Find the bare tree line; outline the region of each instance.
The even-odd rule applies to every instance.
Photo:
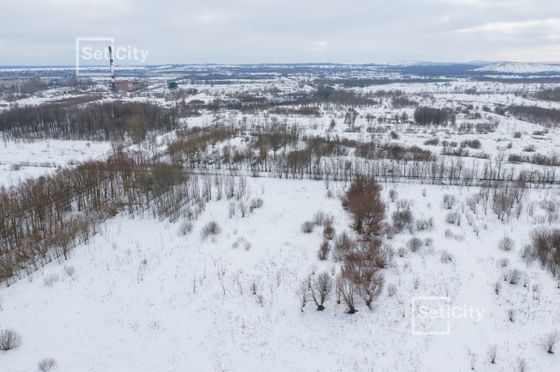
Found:
[[[250,132],[252,139],[248,146],[234,147],[226,144],[218,148],[216,144],[234,136],[231,130],[218,126],[210,129],[201,130],[200,134],[192,133],[186,138],[180,138],[170,145],[168,152],[173,163],[190,169],[209,170],[244,171],[255,176],[265,173],[274,177],[342,181],[352,181],[354,176],[360,174],[374,177],[385,182],[399,182],[407,180],[426,183],[471,186],[508,184],[518,184],[530,187],[541,187],[558,184],[555,167],[535,167],[530,169],[508,166],[503,155],[496,156],[492,161],[483,159],[468,163],[461,159],[434,156],[428,151],[419,148],[373,142],[360,144],[354,141],[333,138],[301,137],[296,127],[284,126],[281,131],[274,126],[267,132],[261,130]],[[305,147],[301,149],[299,138],[304,141]],[[356,156],[350,156],[353,149]],[[208,146],[213,146],[212,150],[208,151]],[[273,157],[268,154],[273,151]]]

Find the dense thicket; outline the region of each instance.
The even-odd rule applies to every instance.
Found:
[[[518,163],[522,162],[540,165],[549,166],[560,166],[560,157],[556,154],[549,155],[537,154],[532,155],[516,154],[510,154],[508,157],[508,161]]]
[[[534,106],[509,106],[507,110],[511,115],[519,119],[534,123],[539,124],[550,127],[557,127],[560,123],[560,110],[556,109],[545,108]]]
[[[143,140],[147,132],[152,131],[158,132],[169,131],[176,127],[176,115],[174,111],[151,103],[131,102],[117,102],[92,103],[84,106],[80,105],[60,103],[49,103],[35,106],[17,107],[0,112],[0,130],[4,136],[19,138],[48,138],[67,139],[106,140],[123,139],[128,136],[136,142]]]
[[[236,130],[222,126],[215,126],[208,128],[196,128],[177,132],[178,139],[168,145],[167,153],[174,164],[184,166],[186,165],[192,168],[199,167],[206,152],[207,146],[216,144],[234,136]],[[217,157],[219,163],[222,157]]]
[[[132,213],[152,207],[157,215],[170,217],[174,215],[185,194],[185,189],[174,187],[182,185],[185,178],[183,170],[163,163],[147,163],[138,161],[120,153],[112,156],[106,161],[91,161],[72,169],[63,169],[50,176],[27,180],[15,188],[8,189],[0,188],[0,261],[0,282],[9,281],[23,270],[34,271],[38,266],[55,258],[62,257],[66,258],[69,250],[77,243],[86,242],[91,234],[95,233],[98,223],[124,209]]]
[[[441,109],[428,107],[424,106],[420,106],[415,109],[414,114],[414,118],[415,122],[421,125],[440,125],[455,124],[455,115],[452,111],[445,109]]]
[[[535,97],[538,99],[549,101],[560,101],[560,88],[558,87],[554,88],[544,89],[535,93]]]
[[[363,143],[356,145],[355,155],[368,159],[392,159],[400,161],[402,160],[429,161],[434,159],[434,157],[430,151],[422,149],[416,146],[407,146],[391,143],[381,143],[372,142],[368,143]]]
[[[560,274],[560,229],[554,228],[541,228],[535,230],[531,233],[532,245],[532,249],[531,253],[544,267],[548,269],[555,275]]]

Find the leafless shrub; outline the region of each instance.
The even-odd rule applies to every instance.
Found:
[[[457,234],[453,233],[454,232],[449,229],[446,229],[444,233],[446,238],[454,239],[455,240],[460,241],[464,240],[464,235]]]
[[[326,226],[323,230],[323,237],[327,240],[331,240],[334,238],[335,232],[334,228],[331,226]]]
[[[402,258],[402,257],[406,256],[406,255],[408,251],[403,247],[399,247],[397,251],[397,255]]]
[[[334,216],[330,214],[326,213],[322,211],[317,211],[319,212],[316,212],[313,218],[313,223],[318,226],[331,227],[334,223]]]
[[[414,203],[412,200],[406,199],[401,199],[397,201],[397,210],[408,210],[412,207]]]
[[[313,231],[315,224],[313,223],[315,222],[307,221],[303,223],[302,228],[302,232],[307,233],[305,234],[310,233]]]
[[[450,224],[455,224],[459,226],[460,225],[461,217],[459,212],[449,212],[446,216],[446,222]]]
[[[317,211],[314,216],[313,221],[317,226],[322,226],[324,222],[326,217],[326,213],[322,211]]]
[[[218,235],[221,231],[221,229],[218,224],[214,221],[209,221],[203,228],[201,234],[203,240],[209,237],[209,236],[213,236]]]
[[[192,222],[186,220],[182,222],[179,227],[179,234],[183,236],[185,236],[189,234],[193,230],[193,226]]]
[[[474,139],[472,140],[465,140],[461,142],[460,146],[463,147],[468,147],[474,149],[480,149],[481,147],[481,143],[478,139]]]
[[[411,211],[407,209],[403,209],[405,210],[395,211],[392,215],[392,219],[393,225],[397,232],[402,232],[405,228],[409,228],[412,226],[413,220],[413,216]]]
[[[11,350],[16,348],[21,345],[21,337],[15,330],[11,329],[0,330],[0,350],[5,351]]]
[[[229,202],[229,218],[233,218],[236,214],[236,203],[234,201],[230,201],[232,202]]]
[[[494,286],[494,291],[496,295],[499,295],[501,291],[502,287],[502,286],[501,282],[497,281]]]
[[[334,255],[336,259],[340,259],[349,252],[350,252],[352,245],[352,241],[351,239],[346,232],[341,233],[343,234],[337,235],[339,236],[335,239],[334,246]]]
[[[396,190],[392,189],[390,190],[389,191],[389,197],[392,203],[393,201],[393,203],[397,200],[398,196],[398,192]]]
[[[512,238],[505,236],[507,237],[503,237],[499,242],[498,246],[500,250],[505,251],[510,251],[512,250],[514,246],[514,242]]]
[[[327,214],[323,222],[323,226],[326,227],[333,227],[334,221],[334,216],[330,214]]]
[[[429,139],[424,142],[424,145],[430,145],[437,146],[439,143],[439,139],[438,137],[434,137],[434,138]]]
[[[59,275],[57,274],[51,274],[44,278],[44,285],[48,287],[52,287],[54,283],[58,282],[59,279]]]
[[[474,371],[476,370],[476,354],[475,354],[470,351],[469,350],[470,367],[471,370]]]
[[[259,198],[254,198],[256,199],[252,199],[249,204],[249,209],[251,213],[253,213],[255,209],[262,207],[263,203],[263,199]]]
[[[422,243],[421,239],[414,237],[407,242],[407,245],[411,252],[416,252],[421,248],[422,244]]]
[[[431,217],[429,218],[421,219],[417,219],[416,222],[416,227],[417,231],[431,231],[433,228],[433,218]]]
[[[73,280],[77,279],[76,278],[75,273],[75,268],[72,266],[66,265],[65,267],[64,265],[64,270],[67,276],[68,276]]]
[[[526,364],[526,360],[524,359],[519,359],[518,361],[517,372],[525,372],[527,367]]]
[[[375,266],[379,268],[386,268],[390,266],[393,261],[395,253],[393,248],[388,244],[384,244],[378,249],[379,250],[373,254],[375,255],[374,262]]]
[[[560,273],[560,229],[552,229],[541,228],[531,231],[532,249],[530,253],[534,257],[538,259],[542,266],[550,270],[552,274],[556,276]]]
[[[395,227],[389,224],[386,224],[383,230],[386,238],[389,240],[392,240],[395,236],[397,233],[396,229]]]
[[[249,211],[249,209],[245,201],[243,200],[239,200],[238,207],[240,213],[242,218],[246,217]]]
[[[536,149],[535,145],[531,144],[532,145],[528,145],[523,148],[523,151],[526,152],[535,152],[536,150]]]
[[[443,263],[447,264],[452,262],[453,261],[453,257],[452,254],[446,251],[443,251],[441,252],[440,261]]]
[[[556,330],[552,332],[545,336],[545,345],[547,353],[552,354],[554,353],[554,347],[556,343],[560,340],[560,333]]]
[[[470,212],[476,213],[476,210],[477,206],[481,199],[481,195],[477,193],[478,194],[475,194],[466,198],[466,203],[469,208],[472,211]]]
[[[308,298],[309,280],[304,280],[297,289],[296,292],[296,296],[298,299],[300,306],[300,311],[303,312],[305,307],[307,303]],[[256,290],[252,293],[256,294]]]
[[[456,202],[456,197],[454,196],[455,195],[445,194],[443,198],[443,202],[444,208],[449,210],[452,209]]]
[[[526,244],[523,248],[521,252],[521,257],[525,262],[528,265],[532,263],[536,258],[536,252],[534,248],[531,244]]]
[[[38,362],[37,368],[42,372],[47,372],[56,367],[57,365],[57,363],[55,359],[53,358],[45,358]]]
[[[330,250],[330,246],[328,241],[324,241],[321,245],[318,254],[319,259],[323,261],[327,259]]]
[[[240,246],[247,251],[250,250],[250,249],[252,245],[247,239],[243,237],[240,237],[236,239],[236,241],[232,244],[232,248],[238,249]]]
[[[498,262],[499,267],[503,268],[507,268],[509,265],[509,259],[507,258],[501,258]]]
[[[511,309],[510,308],[507,312],[507,316],[509,321],[513,323],[515,320],[515,310]]]
[[[520,270],[516,269],[512,269],[508,270],[505,276],[505,280],[510,284],[512,285],[516,285],[518,284],[522,277],[522,273]]]
[[[257,284],[254,280],[252,283],[251,281],[250,290],[252,295],[257,295]],[[305,281],[302,286],[304,286],[306,289],[307,287],[305,285]]]
[[[497,347],[496,345],[492,345],[489,349],[488,354],[490,363],[492,364],[496,364],[497,351]]]
[[[316,305],[319,312],[325,309],[324,304],[329,298],[333,288],[332,280],[330,276],[327,272],[323,272],[310,281],[309,286],[309,290],[312,299]]]
[[[433,239],[429,237],[428,237],[424,239],[424,245],[427,247],[431,247],[433,244]]]
[[[395,284],[392,283],[387,286],[387,294],[389,297],[393,297],[397,292],[397,288]]]

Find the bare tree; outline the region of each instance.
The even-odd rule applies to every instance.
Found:
[[[348,314],[353,314],[357,312],[355,305],[355,301],[357,289],[355,283],[348,279],[340,275],[337,280],[337,289],[341,299],[346,305],[348,309],[347,310]]]
[[[379,234],[381,221],[383,220],[385,212],[385,206],[380,197],[381,186],[371,177],[365,177],[359,174],[354,180],[344,198],[343,199],[343,207],[353,215],[353,227],[358,233],[363,234],[368,238]]]
[[[11,350],[20,346],[21,344],[21,337],[15,330],[11,329],[5,329],[0,331],[0,350],[6,351]]]

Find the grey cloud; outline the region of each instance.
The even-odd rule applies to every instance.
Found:
[[[560,19],[560,2],[548,0],[326,0],[207,0],[203,1],[185,0],[152,1],[142,0],[33,0],[24,1],[4,0],[0,17],[4,32],[0,36],[0,64],[72,64],[74,59],[74,38],[86,36],[113,36],[119,44],[136,46],[150,51],[149,63],[242,63],[265,62],[373,62],[422,59],[438,60],[504,59],[560,59],[554,52],[555,45],[560,52],[555,24],[549,20]],[[502,32],[509,27],[517,30],[513,37],[511,32]]]

